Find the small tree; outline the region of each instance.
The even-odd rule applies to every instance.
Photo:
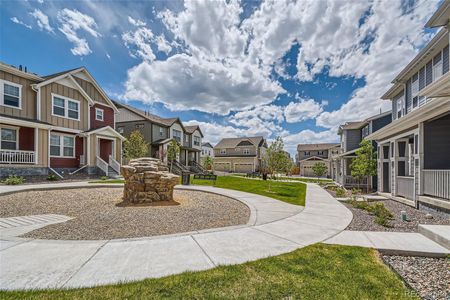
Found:
[[[145,141],[144,137],[141,132],[136,130],[132,132],[128,139],[127,138],[124,142],[124,156],[128,159],[132,159],[146,156],[148,152],[148,150],[149,144]]]
[[[315,163],[312,168],[314,175],[317,176],[319,182],[319,178],[325,175],[327,171],[327,167],[325,163],[321,162],[317,162],[319,163]]]
[[[268,148],[264,156],[263,155],[262,165],[263,171],[273,176],[276,173],[285,172],[290,169],[291,165],[289,158],[283,150],[284,145],[281,137],[277,137],[271,144]],[[271,186],[269,181],[269,191],[271,190]]]
[[[175,161],[180,152],[180,147],[175,139],[172,139],[169,144],[167,150],[167,158],[169,163],[170,161],[170,171],[172,171],[172,162]]]
[[[367,193],[369,190],[369,185],[370,177],[377,175],[377,166],[376,153],[372,144],[371,141],[366,140],[362,140],[359,147],[356,151],[356,158],[354,158],[350,166],[351,170],[351,175],[360,181],[365,178],[367,178]],[[359,183],[358,186],[359,189]]]
[[[212,157],[208,156],[207,155],[204,159],[203,163],[203,167],[207,170],[212,169],[213,162],[214,162]]]

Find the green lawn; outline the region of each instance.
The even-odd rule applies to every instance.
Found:
[[[214,186],[216,187],[237,190],[261,195],[269,197],[293,204],[303,206],[305,205],[306,185],[302,183],[279,182],[275,181],[267,181],[250,179],[246,179],[241,177],[229,176],[219,176]],[[212,186],[214,182],[207,180],[191,180],[192,183],[196,185],[208,185]],[[270,192],[269,189],[269,184],[270,186]]]
[[[312,178],[298,177],[293,177],[281,176],[277,178],[281,180],[289,180],[305,182],[309,182],[318,183],[316,182],[323,183],[327,183],[332,182],[332,179],[322,178],[319,179],[311,177]],[[233,176],[236,176],[245,178],[248,176],[244,174],[233,174]]]
[[[209,270],[197,272],[189,272],[157,279],[148,279],[138,282],[81,289],[33,291],[25,292],[0,292],[0,299],[161,299],[397,299],[419,299],[414,292],[406,288],[397,275],[391,271],[378,258],[375,250],[364,248],[321,244],[317,244],[286,254],[239,265],[229,266],[222,266]]]

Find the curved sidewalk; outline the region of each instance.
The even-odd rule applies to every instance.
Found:
[[[351,222],[352,216],[351,212],[317,185],[308,183],[306,204],[305,208],[289,204],[263,196],[231,190],[204,186],[178,186],[177,188],[210,192],[234,198],[248,205],[251,210],[251,217],[246,225],[212,229],[173,235],[131,239],[87,241],[36,240],[17,238],[1,238],[0,251],[0,289],[31,289],[83,287],[139,280],[152,277],[159,277],[189,271],[210,269],[218,265],[235,264],[281,254],[327,239],[341,232]],[[95,185],[84,183],[69,183],[65,184],[52,184],[26,188],[26,190],[41,188],[78,188]]]

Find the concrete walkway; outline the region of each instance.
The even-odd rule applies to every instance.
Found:
[[[356,246],[375,248],[387,254],[398,255],[424,256],[431,257],[444,257],[450,253],[449,250],[430,239],[419,233],[411,232],[385,232],[363,231],[344,231],[324,242],[328,244],[334,244]]]
[[[345,229],[352,219],[351,212],[317,185],[308,184],[305,208],[289,204],[266,197],[237,191],[204,186],[184,186],[176,188],[210,192],[234,198],[248,205],[252,211],[248,225],[212,229],[166,236],[131,239],[83,241],[63,241],[26,239],[0,236],[0,285],[0,289],[32,289],[55,288],[84,287],[130,281],[153,277],[159,277],[188,271],[209,269],[218,265],[235,264],[281,254],[328,239]],[[2,190],[0,194],[18,191],[51,188],[81,188],[94,184],[79,183],[27,185]]]

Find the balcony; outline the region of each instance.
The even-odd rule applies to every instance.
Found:
[[[34,151],[12,150],[0,150],[0,163],[3,164],[34,164],[36,159]]]

